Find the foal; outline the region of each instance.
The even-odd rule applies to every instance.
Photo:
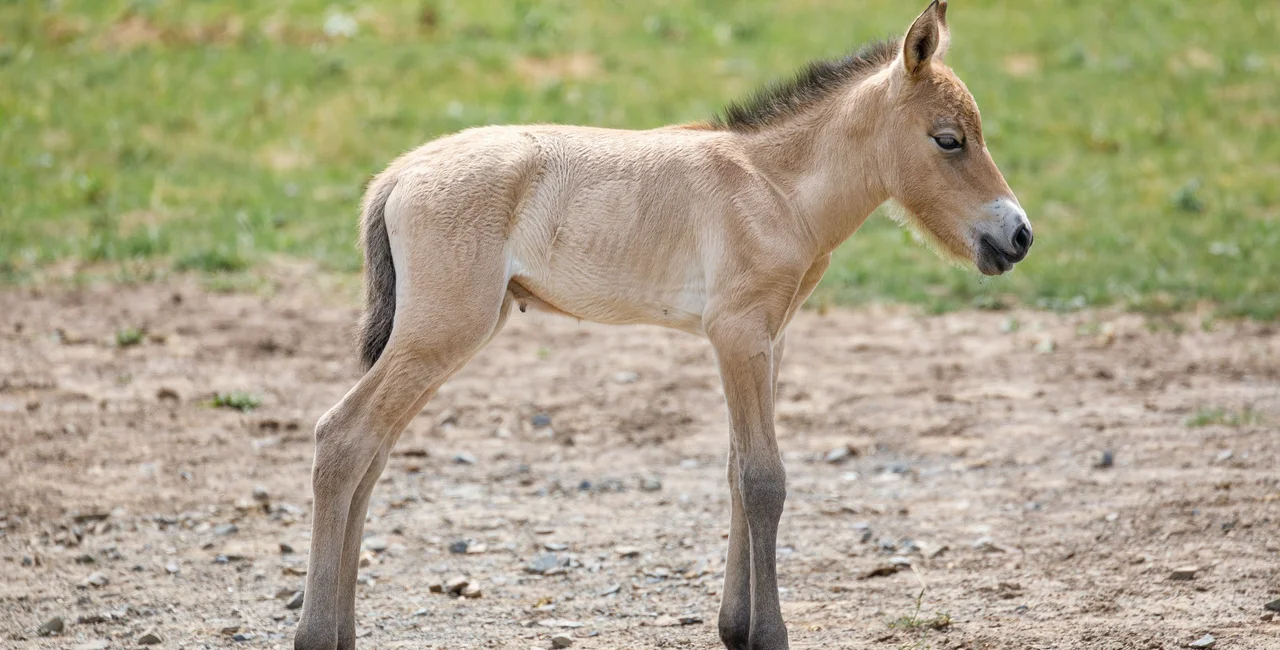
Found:
[[[833,249],[852,234],[879,204],[895,198],[940,251],[996,276],[1024,258],[1033,240],[1027,217],[986,151],[977,107],[965,87],[941,60],[949,41],[944,0],[935,0],[912,24],[903,41],[875,44],[841,61],[813,63],[789,84],[772,87],[713,122],[635,132],[568,126],[510,126],[473,129],[434,141],[402,156],[372,181],[364,199],[362,227],[367,303],[359,337],[367,374],[316,426],[313,529],[304,608],[294,644],[297,650],[351,649],[355,644],[354,600],[361,538],[370,494],[400,433],[444,382],[500,331],[513,302],[600,323],[654,323],[707,337],[715,350],[730,416],[728,480],[733,510],[718,633],[728,649],[787,649],[775,571],[776,533],[786,493],[785,475],[774,433],[774,398],[786,327],[825,271]]]

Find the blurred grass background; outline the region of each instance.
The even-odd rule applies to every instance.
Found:
[[[704,119],[726,103],[816,57],[841,54],[870,39],[903,32],[925,0],[651,1],[411,0],[407,1],[255,0],[4,0],[0,13],[0,280],[19,283],[104,272],[118,280],[146,279],[176,270],[235,276],[276,255],[310,259],[338,273],[357,271],[356,222],[363,183],[397,154],[443,133],[488,123],[555,122],[633,128]],[[1058,309],[1110,304],[1155,311],[1194,309],[1264,318],[1280,316],[1280,7],[1262,0],[1108,3],[1077,0],[953,0],[949,16],[954,41],[947,60],[970,87],[983,110],[989,148],[1036,225],[1034,253],[1012,276],[991,280],[946,265],[884,218],[874,218],[841,249],[815,301],[904,300],[935,309],[1020,303]]]

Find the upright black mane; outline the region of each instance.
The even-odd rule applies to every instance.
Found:
[[[885,66],[895,59],[900,49],[900,42],[895,40],[883,40],[868,44],[856,52],[842,58],[813,61],[791,78],[770,84],[758,90],[745,100],[731,103],[718,115],[713,118],[712,125],[717,128],[743,132],[756,131],[785,119],[824,99],[850,82]]]

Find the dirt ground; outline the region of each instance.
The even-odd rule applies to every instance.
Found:
[[[778,408],[778,429],[789,472],[789,497],[778,544],[782,596],[793,648],[1181,648],[1211,633],[1218,648],[1280,648],[1280,625],[1263,606],[1280,597],[1280,329],[1273,325],[1154,319],[1117,313],[972,312],[930,317],[902,307],[802,313],[791,328]],[[151,632],[164,648],[289,648],[298,612],[285,605],[304,580],[309,535],[311,428],[358,377],[348,341],[357,314],[348,293],[294,278],[269,295],[214,294],[193,283],[0,292],[0,648],[135,648]],[[574,635],[573,649],[717,648],[715,620],[729,515],[724,473],[727,420],[709,346],[689,335],[646,328],[611,328],[516,313],[504,333],[431,402],[403,437],[370,506],[358,609],[362,648],[548,648],[553,633]],[[463,574],[483,590],[478,600],[429,593],[430,582]],[[262,405],[246,413],[210,405],[214,392],[255,393]],[[120,347],[116,330],[144,326],[141,343]],[[525,567],[543,554],[556,553],[548,576]],[[54,616],[63,621],[61,634],[42,636],[39,627]],[[1173,579],[1182,567],[1197,568],[1189,580]]]

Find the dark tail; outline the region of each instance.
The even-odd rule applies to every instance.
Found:
[[[364,273],[365,311],[358,326],[357,343],[362,364],[366,371],[371,368],[381,355],[391,335],[396,305],[396,277],[385,220],[384,209],[389,196],[396,185],[396,179],[388,174],[383,174],[374,179],[366,193],[362,219],[361,245],[364,252]]]

